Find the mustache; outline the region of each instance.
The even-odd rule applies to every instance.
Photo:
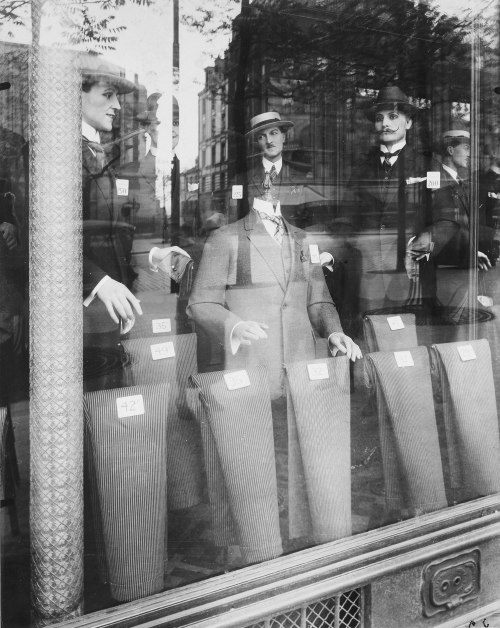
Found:
[[[381,134],[387,132],[396,132],[397,130],[398,129],[388,128],[384,128],[378,133]]]

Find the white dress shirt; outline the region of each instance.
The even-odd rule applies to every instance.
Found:
[[[458,172],[446,165],[442,164],[443,169],[447,172],[452,176],[454,180],[458,182]]]
[[[89,141],[101,144],[99,132],[87,123],[82,120],[82,135]],[[102,278],[94,288],[88,297],[84,300],[83,304],[86,308],[90,305],[95,298],[97,292],[100,288],[105,283],[111,278],[107,275]],[[96,154],[89,145],[89,149],[95,156]]]

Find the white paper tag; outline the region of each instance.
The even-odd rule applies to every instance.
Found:
[[[480,295],[477,298],[480,303],[485,307],[492,307],[494,303],[492,298],[488,296]]]
[[[243,370],[232,373],[226,374],[224,376],[228,390],[234,390],[250,386],[250,381],[246,370]]]
[[[320,263],[320,257],[319,252],[318,245],[314,244],[310,244],[309,247],[310,259],[311,263]]]
[[[414,363],[412,355],[410,351],[402,351],[398,352],[394,352],[395,357],[398,367],[413,367]]]
[[[232,188],[232,199],[235,200],[242,199],[243,197],[243,185],[233,185]]]
[[[164,319],[156,319],[152,320],[152,329],[153,333],[160,333],[171,332],[171,320],[168,318]]]
[[[329,378],[328,368],[326,363],[316,363],[314,364],[308,364],[307,366],[309,374],[309,380],[318,380],[325,379]]]
[[[439,189],[440,187],[440,172],[438,171],[428,171],[427,174],[427,188],[435,189]]]
[[[128,196],[129,192],[129,180],[123,179],[116,179],[116,183],[117,193],[118,196]]]
[[[124,418],[133,416],[142,415],[145,413],[144,408],[143,395],[134,395],[132,396],[117,398],[116,401],[118,414],[118,418]]]
[[[156,344],[150,346],[151,351],[153,360],[158,360],[173,357],[175,356],[175,351],[174,347],[173,342],[166,342],[164,343]]]
[[[461,345],[463,346],[458,346],[457,349],[462,360],[463,361],[475,360],[476,359],[476,355],[472,346],[473,345]]]
[[[397,330],[402,329],[405,327],[403,322],[401,316],[397,315],[399,316],[390,317],[386,318],[391,330]]]

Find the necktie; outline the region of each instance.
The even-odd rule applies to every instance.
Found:
[[[96,160],[99,170],[103,170],[106,164],[106,153],[103,147],[100,143],[88,141],[86,138],[83,138],[85,144],[92,150],[95,155]]]
[[[273,236],[277,243],[281,246],[283,237],[285,230],[283,220],[280,215],[270,215],[264,212],[257,211],[262,220],[267,220],[273,222],[276,226],[275,232]]]
[[[401,151],[401,150],[402,149],[398,150],[393,153],[388,152],[386,153],[381,152],[380,156],[384,159],[383,165],[386,166],[391,167],[390,159],[393,157],[397,157]]]
[[[274,165],[275,164],[273,164],[269,172],[270,180],[271,184],[274,183],[278,173]]]

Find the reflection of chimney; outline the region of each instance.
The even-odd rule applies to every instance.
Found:
[[[179,61],[180,57],[179,50],[179,0],[174,0],[173,7],[173,74],[173,81],[174,85],[178,85],[179,81]]]

